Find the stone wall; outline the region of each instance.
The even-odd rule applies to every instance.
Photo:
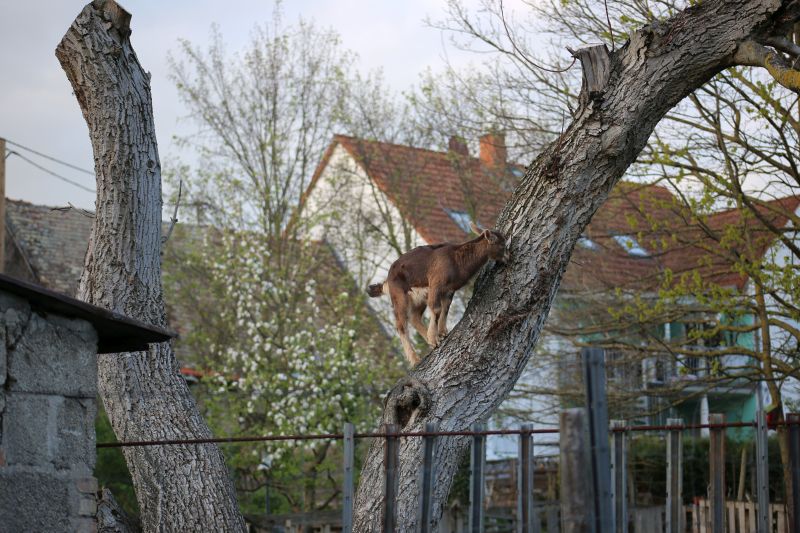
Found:
[[[96,366],[97,334],[92,325],[85,321],[32,311],[26,300],[0,291],[0,531],[95,531],[97,480],[92,476],[95,464]]]

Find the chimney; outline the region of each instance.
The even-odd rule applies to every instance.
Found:
[[[451,136],[449,140],[448,150],[452,153],[464,156],[469,156],[469,151],[465,141],[462,137],[456,136]]]
[[[480,142],[479,157],[482,163],[487,166],[493,168],[505,168],[507,160],[507,152],[504,135],[500,133],[489,133],[480,137]]]

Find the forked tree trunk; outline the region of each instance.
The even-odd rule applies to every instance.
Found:
[[[772,0],[705,0],[665,21],[634,32],[626,45],[609,55],[607,62],[597,55],[609,53],[601,46],[578,54],[580,59],[593,61],[583,86],[592,91],[583,95],[581,108],[566,132],[534,161],[499,218],[498,227],[506,232],[514,228],[512,260],[506,267],[493,266],[481,274],[465,316],[441,345],[389,393],[382,422],[400,424],[404,431],[421,431],[426,422],[438,422],[441,430],[467,430],[474,422],[486,420],[512,389],[530,357],[576,241],[614,185],[643,148],[655,126],[669,109],[720,71],[734,63],[734,55],[741,44],[772,32],[784,35],[783,26],[797,19],[797,4]],[[360,532],[380,532],[383,509],[383,442],[376,438],[366,458],[356,499],[355,528]],[[419,495],[418,467],[421,462],[421,438],[401,439],[399,483],[396,521],[401,532],[415,530]],[[439,519],[455,473],[468,440],[464,437],[443,437],[437,445],[434,514]]]
[[[148,75],[141,67],[130,43],[129,14],[112,0],[97,0],[83,8],[57,47],[56,54],[69,79],[88,126],[94,154],[97,189],[96,213],[79,291],[81,299],[156,325],[167,325],[162,291],[160,258],[162,205],[160,165],[155,135]],[[141,511],[145,531],[244,531],[244,525],[222,455],[215,445],[124,448]],[[200,438],[211,436],[179,371],[171,346],[166,343],[154,345],[146,352],[100,355],[98,362],[99,389],[116,436],[121,440]]]

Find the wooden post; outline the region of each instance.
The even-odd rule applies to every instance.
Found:
[[[474,435],[472,439],[471,454],[470,500],[470,512],[469,531],[473,533],[483,533],[484,529],[484,521],[483,504],[485,489],[485,435]],[[476,432],[484,431],[484,425],[477,423],[473,425],[472,430]]]
[[[427,533],[431,531],[432,504],[433,482],[435,471],[434,455],[435,451],[436,437],[429,435],[423,438],[423,459],[421,467],[420,486],[419,524],[418,531],[421,533]],[[437,432],[438,428],[437,424],[428,422],[425,426],[425,432],[429,433],[433,433]]]
[[[350,423],[345,423],[343,431],[343,484],[342,533],[352,533],[353,519],[354,474],[354,425]]]
[[[612,432],[611,437],[612,443],[611,447],[612,495],[612,508],[614,509],[616,533],[628,533],[627,492],[627,435],[625,431],[616,430]],[[625,422],[622,420],[611,420],[611,427],[615,429],[625,428]]]
[[[560,472],[560,496],[562,533],[596,533],[592,490],[592,483],[588,482],[587,475],[589,468],[589,453],[586,432],[586,415],[584,409],[576,408],[562,411],[560,415],[560,458],[559,462]]]
[[[771,533],[771,518],[769,510],[769,496],[768,449],[768,430],[766,422],[766,416],[763,410],[759,410],[756,414],[756,428],[755,432],[756,448],[756,485],[755,490],[757,502],[757,518],[758,524],[757,531]]]
[[[518,499],[517,528],[518,533],[538,533],[539,529],[538,520],[535,520],[533,495],[534,479],[533,442],[531,431],[534,427],[530,424],[523,424],[519,438],[519,446],[517,482]]]
[[[791,494],[787,496],[788,509],[791,513],[789,517],[790,523],[789,531],[800,532],[800,414],[796,413],[787,414],[789,449],[789,456],[791,487]]]
[[[594,348],[583,348],[582,354],[586,392],[587,415],[589,437],[591,473],[593,486],[593,500],[595,524],[596,530],[603,532],[615,530],[611,493],[611,474],[608,429],[608,409],[606,391],[605,350]]]
[[[5,246],[6,226],[5,222],[6,218],[6,166],[5,162],[6,158],[6,140],[0,137],[0,273],[4,272],[5,264]]]
[[[710,473],[709,496],[711,520],[711,533],[725,533],[725,478],[724,474],[725,466],[724,460],[725,454],[725,428],[710,428],[709,469]],[[723,414],[709,414],[709,424],[724,424],[725,418]]]
[[[682,492],[682,466],[683,462],[682,453],[682,429],[670,429],[667,438],[667,503],[666,514],[667,524],[666,533],[682,533],[684,529],[684,516]],[[683,419],[667,419],[667,426],[683,426]]]
[[[399,443],[396,435],[399,431],[399,426],[395,424],[385,424],[383,428],[386,438],[384,458],[385,484],[384,499],[384,509],[383,532],[392,533],[395,531],[396,523],[395,511],[397,488],[397,476],[399,457]]]

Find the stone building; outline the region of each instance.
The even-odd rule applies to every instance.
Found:
[[[170,340],[172,333],[23,281],[0,274],[0,420],[0,531],[96,531],[97,482],[93,475],[96,455],[94,426],[96,411],[97,384],[96,355],[147,349],[147,343]]]

